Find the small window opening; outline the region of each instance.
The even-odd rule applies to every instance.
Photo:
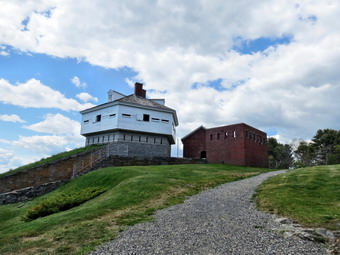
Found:
[[[160,144],[163,144],[163,139],[161,137]]]
[[[233,133],[233,138],[236,138],[236,130],[234,130]]]
[[[156,143],[156,138],[154,138],[154,143]]]
[[[150,120],[150,115],[148,114],[143,114],[143,121],[149,122]]]
[[[210,134],[210,140],[213,140],[213,134]]]
[[[122,117],[127,118],[131,118],[131,114],[122,114]]]
[[[228,132],[226,130],[225,135],[225,139],[228,138]]]
[[[104,142],[105,138],[105,136],[102,137],[102,142]]]
[[[162,119],[161,122],[165,123],[169,123],[169,120]]]
[[[131,135],[131,141],[133,141],[133,135]]]
[[[161,120],[158,118],[152,118],[150,119],[154,122],[159,122]]]
[[[96,122],[100,122],[101,120],[101,115],[97,115],[96,118]]]
[[[123,140],[125,141],[126,137],[125,133],[123,136]]]
[[[246,133],[246,138],[248,138],[248,131],[246,129],[245,135]]]
[[[141,136],[139,136],[139,142],[141,142]]]
[[[97,143],[101,142],[100,141],[100,137],[98,135],[97,139]]]
[[[220,139],[220,133],[217,133],[217,139]]]
[[[148,137],[146,137],[146,143],[148,143]]]
[[[85,125],[86,124],[89,123],[89,120],[84,120]]]
[[[112,118],[116,116],[116,114],[110,114],[109,117]]]

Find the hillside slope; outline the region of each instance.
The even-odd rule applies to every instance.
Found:
[[[194,194],[202,190],[213,187],[222,183],[233,181],[253,176],[270,170],[264,169],[234,166],[219,164],[203,164],[195,165],[121,167],[102,169],[89,173],[78,178],[50,193],[26,203],[0,206],[0,245],[0,254],[80,254],[90,251],[97,245],[113,238],[125,226],[150,219],[154,211],[183,201],[186,196]],[[105,192],[79,206],[30,221],[23,220],[29,211],[33,208],[40,208],[47,201],[57,200],[61,196],[71,197],[85,190],[89,192],[100,189]]]

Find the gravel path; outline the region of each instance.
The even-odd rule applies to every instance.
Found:
[[[318,255],[327,254],[325,249],[319,247],[315,243],[294,238],[285,238],[271,230],[279,226],[279,223],[275,222],[273,216],[256,210],[254,203],[250,202],[252,195],[259,184],[269,177],[283,172],[283,171],[266,173],[252,178],[225,184],[191,197],[183,203],[157,212],[155,222],[144,223],[133,226],[122,232],[118,238],[99,247],[90,254],[94,255],[103,254],[146,255],[159,254],[180,255],[189,254],[219,255],[232,254],[236,255],[251,254],[261,255],[278,254],[295,254]]]

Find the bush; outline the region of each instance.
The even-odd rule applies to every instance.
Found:
[[[70,209],[79,205],[105,192],[108,189],[96,187],[91,187],[86,189],[78,190],[71,194],[57,193],[49,198],[41,201],[36,205],[30,208],[26,214],[21,218],[25,221],[30,221],[42,217]]]

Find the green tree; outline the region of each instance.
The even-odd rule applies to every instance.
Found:
[[[270,137],[272,138],[268,138],[268,156],[269,166],[270,168],[281,169],[287,169],[291,167],[292,167],[294,161],[293,158],[292,148],[290,145],[286,144],[282,144],[277,141],[276,138]]]
[[[316,157],[315,152],[315,148],[312,143],[309,143],[303,140],[301,141],[300,141],[298,146],[296,150],[294,151],[295,159],[296,159],[295,164],[294,162],[295,167],[304,167],[311,166],[316,164],[315,157]]]
[[[315,135],[312,140],[316,155],[315,159],[317,162],[317,164],[335,164],[340,163],[340,161],[338,157],[339,152],[338,151],[338,147],[336,147],[340,145],[340,130],[326,129],[321,130],[320,128]]]

